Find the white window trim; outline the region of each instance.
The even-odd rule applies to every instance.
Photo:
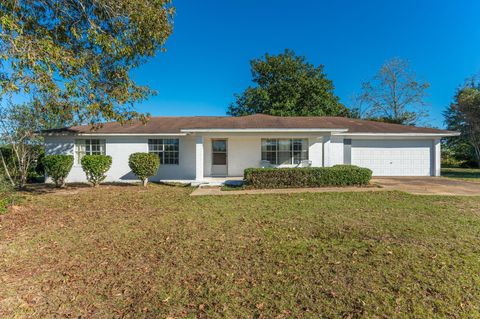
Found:
[[[271,140],[276,140],[277,142],[277,146],[275,151],[276,155],[276,159],[278,163],[279,157],[279,145],[278,141],[283,140],[289,140],[290,142],[290,155],[291,163],[289,164],[277,164],[269,163],[274,167],[296,167],[301,164],[301,160],[309,160],[310,158],[309,145],[309,139],[307,138],[262,138],[261,141],[261,158],[263,162],[263,153],[274,152],[272,151],[264,151],[263,146],[264,141]],[[294,163],[294,156],[293,141],[295,140],[299,140],[306,141],[306,148],[304,151],[302,147],[301,152],[306,151],[307,155],[306,159],[301,159],[299,163]]]
[[[78,143],[79,141],[96,140],[103,141],[104,147],[104,151],[102,155],[107,155],[107,146],[106,139],[98,138],[82,138],[78,139],[75,139],[74,142],[74,147],[73,151],[74,159],[74,164],[73,166],[77,167],[81,166],[81,163],[79,157],[79,152],[77,148],[78,147]],[[85,151],[85,155],[89,155],[90,154],[86,154],[86,149]]]
[[[165,164],[161,163],[161,159],[160,161],[160,165],[163,166],[179,166],[180,164],[180,149],[181,139],[177,138],[167,137],[154,137],[156,138],[151,138],[147,139],[147,151],[148,153],[159,154],[160,151],[155,152],[155,151],[150,152],[150,145],[149,140],[177,140],[178,142],[178,152],[177,150],[178,156],[178,163],[173,163],[175,164],[169,163]],[[165,143],[162,143],[162,151],[165,155]],[[165,161],[165,157],[163,157],[164,159]]]

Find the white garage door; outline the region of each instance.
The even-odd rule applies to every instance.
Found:
[[[373,176],[430,176],[432,173],[431,166],[432,140],[352,140],[351,155],[351,163],[358,166],[370,168],[373,172]]]

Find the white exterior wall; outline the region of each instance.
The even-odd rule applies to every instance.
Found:
[[[324,158],[324,167],[330,167],[339,164],[344,164],[344,150],[343,137],[339,136],[326,136],[324,139],[324,149],[325,153]]]
[[[179,138],[179,165],[161,165],[157,175],[151,178],[152,181],[179,179],[195,179],[195,137],[189,136],[174,137],[170,136],[96,136],[91,138],[105,139],[106,155],[112,156],[112,165],[107,174],[106,182],[130,182],[139,180],[131,171],[128,165],[128,159],[131,154],[137,152],[148,152],[148,138]],[[67,154],[76,156],[74,153],[74,147],[75,139],[87,139],[90,137],[58,136],[47,136],[45,139],[45,150],[47,155],[54,154]],[[67,182],[86,182],[85,174],[75,158],[73,167],[67,179]]]
[[[126,182],[137,181],[136,177],[131,173],[128,163],[129,154],[136,152],[148,152],[148,138],[179,138],[179,165],[161,165],[158,174],[150,179],[154,181],[165,180],[201,180],[205,177],[211,177],[211,138],[223,138],[228,140],[228,176],[243,176],[244,169],[251,167],[259,167],[261,160],[261,138],[307,138],[309,147],[309,159],[314,167],[328,167],[344,163],[344,136],[332,136],[328,134],[274,133],[239,133],[231,134],[210,133],[212,134],[177,136],[96,136],[91,138],[106,139],[106,154],[112,156],[112,168],[108,171],[106,181],[115,182]],[[400,138],[372,138],[358,137],[352,138],[351,163],[362,166],[374,166],[374,175],[391,175],[388,166],[392,166],[393,175],[427,175],[440,176],[440,138],[412,138],[408,139]],[[83,139],[91,137],[79,136],[45,136],[45,143],[46,154],[67,154],[74,155],[74,139]],[[75,163],[68,177],[66,182],[86,182],[85,174],[75,158]],[[393,171],[394,163],[401,161],[403,172]],[[380,160],[387,163],[379,169],[377,164]]]
[[[433,142],[433,154],[432,158],[433,164],[433,175],[436,176],[441,176],[441,140],[436,138]]]

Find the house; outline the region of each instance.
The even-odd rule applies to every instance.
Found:
[[[243,176],[244,168],[265,166],[280,167],[295,167],[302,166],[325,167],[341,164],[352,164],[372,169],[374,176],[440,176],[440,138],[459,134],[450,131],[338,117],[280,117],[259,114],[239,117],[198,116],[188,117],[152,117],[146,124],[135,122],[123,126],[118,123],[106,123],[95,131],[89,126],[78,126],[44,132],[46,154],[74,154],[74,165],[68,177],[68,182],[86,182],[80,163],[81,159],[85,154],[104,154],[112,156],[112,166],[105,181],[125,182],[136,180],[128,165],[129,154],[136,152],[149,152],[158,154],[161,164],[157,175],[150,179],[155,181],[166,180],[202,181],[210,177]]]

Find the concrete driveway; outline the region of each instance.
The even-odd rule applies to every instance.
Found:
[[[412,194],[431,195],[453,195],[476,196],[480,196],[480,183],[457,180],[443,177],[376,177],[372,179],[372,183],[379,185],[383,188],[389,190],[397,190],[407,192]]]

